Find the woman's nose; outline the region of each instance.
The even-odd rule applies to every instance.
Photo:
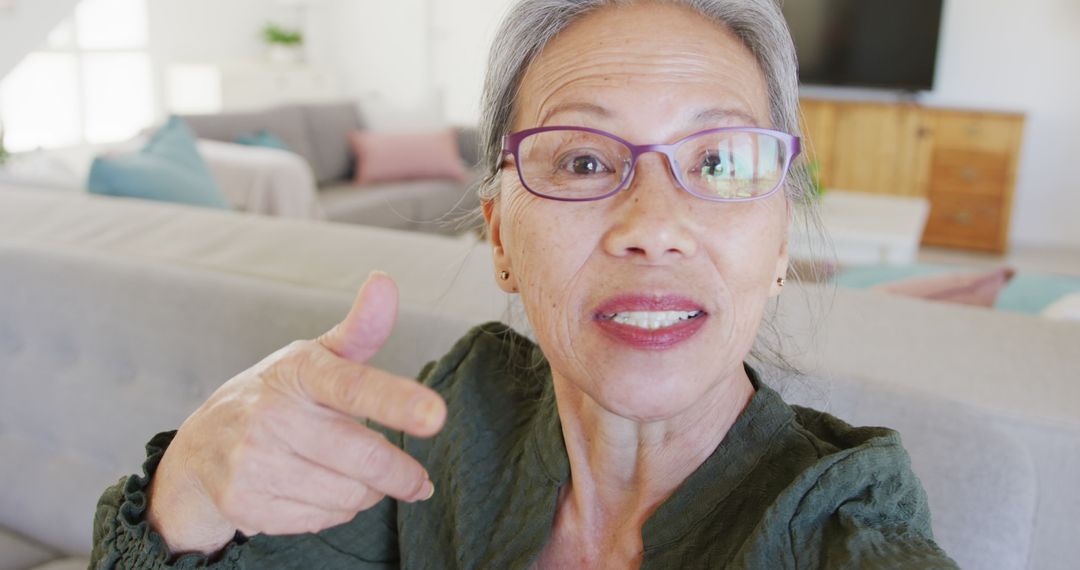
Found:
[[[691,224],[692,197],[680,188],[663,156],[654,152],[639,157],[630,186],[611,199],[610,226],[603,240],[603,246],[608,254],[620,257],[636,257],[651,263],[659,263],[695,255],[698,246]]]

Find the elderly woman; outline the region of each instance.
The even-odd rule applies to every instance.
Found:
[[[786,233],[795,203],[804,198],[804,178],[787,173],[798,162],[796,61],[784,21],[773,0],[686,0],[682,1],[526,0],[509,13],[492,50],[484,103],[483,135],[489,172],[481,190],[499,286],[521,297],[537,344],[496,323],[477,327],[415,382],[364,365],[392,331],[398,297],[391,278],[376,273],[365,283],[345,321],[314,341],[296,341],[226,383],[177,430],[152,439],[143,477],[131,476],[105,492],[95,518],[95,567],[409,568],[662,568],[955,567],[932,540],[926,499],[895,431],[852,427],[823,413],[787,405],[745,364],[770,299],[781,294],[788,263]]]

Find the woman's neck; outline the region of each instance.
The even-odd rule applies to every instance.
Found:
[[[636,540],[640,549],[641,529],[652,512],[670,496],[680,484],[712,454],[753,396],[754,389],[744,369],[740,365],[727,379],[717,384],[690,408],[666,420],[648,423],[640,423],[609,412],[570,382],[554,374],[554,388],[570,465],[571,479],[560,495],[554,533],[571,531],[587,544],[624,550],[627,540]]]

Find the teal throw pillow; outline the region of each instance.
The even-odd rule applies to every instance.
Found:
[[[243,135],[236,138],[234,142],[241,145],[268,147],[286,151],[290,150],[284,141],[269,131],[263,129],[253,134]]]
[[[88,188],[91,193],[140,198],[222,209],[232,209],[213,177],[209,167],[198,152],[194,134],[182,119],[173,116],[151,138],[144,148],[136,153],[110,157],[99,157],[94,160],[88,180]]]
[[[1015,276],[1001,292],[995,303],[995,308],[1000,310],[1032,314],[1038,314],[1063,297],[1076,293],[1080,293],[1080,277],[1062,275],[1031,273],[1021,272]]]

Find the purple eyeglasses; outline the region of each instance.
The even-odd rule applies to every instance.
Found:
[[[563,201],[592,201],[609,197],[630,185],[638,158],[649,151],[666,155],[672,174],[682,189],[699,198],[721,202],[740,202],[761,199],[772,194],[782,186],[792,161],[800,152],[800,139],[787,133],[752,127],[719,128],[697,132],[671,144],[636,145],[605,131],[583,127],[551,126],[523,130],[504,136],[503,154],[513,155],[521,183],[528,191],[540,197]]]

